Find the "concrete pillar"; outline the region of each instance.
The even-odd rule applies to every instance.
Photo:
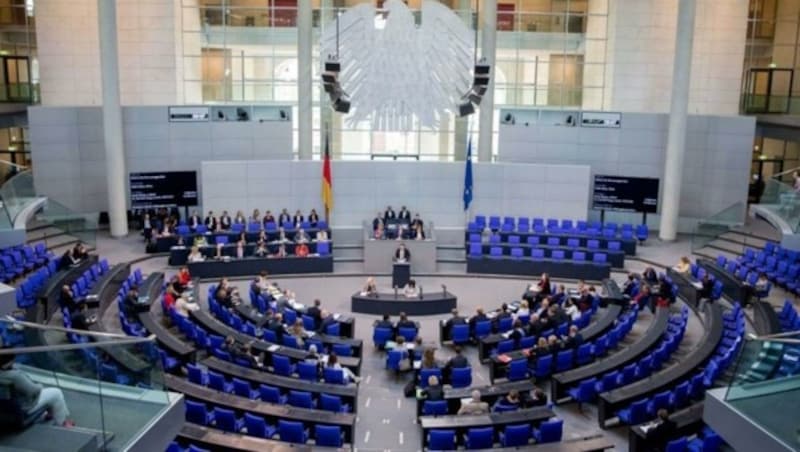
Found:
[[[126,182],[128,176],[125,166],[120,95],[116,0],[98,0],[98,15],[101,69],[103,126],[108,197],[108,210],[111,236],[116,237],[124,237],[128,234],[127,215]]]
[[[659,236],[662,240],[671,241],[676,240],[680,205],[682,177],[686,137],[692,54],[694,27],[696,8],[696,0],[679,0],[677,27],[669,124],[663,184],[661,214]]]
[[[438,134],[438,139],[439,159],[443,161],[448,161],[447,154],[449,153],[450,149],[449,143],[450,139],[450,114],[444,114],[441,119],[440,126],[437,132]]]
[[[297,12],[298,47],[298,154],[300,160],[311,160],[313,151],[312,91],[313,87],[312,80],[313,69],[312,64],[312,9],[311,0],[299,0]]]
[[[496,70],[495,64],[496,42],[497,0],[483,0],[482,4],[483,10],[479,12],[481,27],[481,58],[490,65],[492,69],[489,86],[482,99],[479,110],[480,118],[478,147],[477,152],[479,162],[491,162],[492,157],[493,131],[495,74]]]

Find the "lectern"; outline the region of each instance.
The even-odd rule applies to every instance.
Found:
[[[410,264],[407,262],[396,262],[393,264],[392,281],[392,286],[395,287],[401,288],[405,287],[408,282],[410,278]]]

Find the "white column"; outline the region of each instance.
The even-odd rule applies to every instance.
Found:
[[[686,137],[686,127],[688,112],[693,39],[696,8],[696,0],[679,0],[678,17],[671,97],[671,103],[665,167],[664,171],[660,227],[659,236],[662,240],[671,241],[676,240],[680,207],[681,189]]]
[[[482,99],[479,110],[480,114],[479,139],[477,152],[479,162],[491,162],[493,138],[494,94],[496,39],[497,5],[496,0],[484,0],[482,4],[483,10],[478,12],[481,20],[481,57],[492,67],[489,86]]]
[[[312,9],[311,0],[299,0],[297,13],[298,47],[298,147],[300,160],[311,160],[313,141],[312,136],[313,132],[312,117],[312,37]]]
[[[110,232],[113,237],[122,237],[128,234],[127,217],[126,184],[127,177],[123,144],[122,123],[122,116],[120,99],[116,4],[116,0],[98,0],[98,14],[101,70],[103,127],[104,137]]]

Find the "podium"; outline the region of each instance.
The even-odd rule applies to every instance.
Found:
[[[410,263],[406,262],[393,262],[392,281],[392,287],[396,287],[401,289],[406,286],[410,278]]]

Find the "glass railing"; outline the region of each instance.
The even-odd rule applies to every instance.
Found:
[[[17,103],[36,104],[40,102],[40,92],[38,83],[6,83],[4,84],[0,84],[0,102],[5,103]]]
[[[747,340],[735,364],[732,383],[726,388],[725,401],[745,417],[788,445],[794,450],[800,450],[800,432],[795,416],[788,415],[800,407],[800,372],[796,364],[797,357],[800,352],[800,332],[792,332],[774,336]]]
[[[723,234],[730,231],[735,226],[742,225],[746,217],[747,211],[746,203],[738,202],[704,220],[699,221],[693,229],[692,238],[692,252],[703,248]]]
[[[4,161],[0,161],[0,173],[5,174],[8,179],[0,186],[0,196],[5,214],[0,214],[0,229],[7,228],[13,228],[13,223],[17,216],[28,204],[36,199],[36,194],[34,188],[32,175],[31,171]]]
[[[41,212],[36,215],[37,220],[48,224],[57,229],[55,233],[51,235],[46,234],[42,237],[47,245],[48,241],[48,236],[52,237],[53,235],[60,236],[67,235],[81,241],[91,247],[96,245],[97,232],[99,227],[99,212],[76,212],[57,202],[48,197],[47,202]]]
[[[760,201],[760,206],[768,210],[783,220],[793,232],[797,232],[800,225],[800,193],[794,190],[792,186],[788,184],[775,179],[768,179],[765,184],[765,189]]]
[[[154,422],[166,412],[176,396],[164,391],[162,366],[152,338],[132,338],[102,333],[90,333],[19,322],[8,318],[0,320],[0,328],[6,348],[0,349],[0,427],[4,433],[0,438],[0,450],[43,450],[42,441],[57,442],[69,435],[86,435],[82,439],[99,445],[94,450],[119,451],[128,450]],[[36,393],[22,395],[21,383],[32,383]],[[74,424],[74,428],[65,430],[53,427],[66,422]],[[47,412],[40,407],[46,400],[50,400]]]

